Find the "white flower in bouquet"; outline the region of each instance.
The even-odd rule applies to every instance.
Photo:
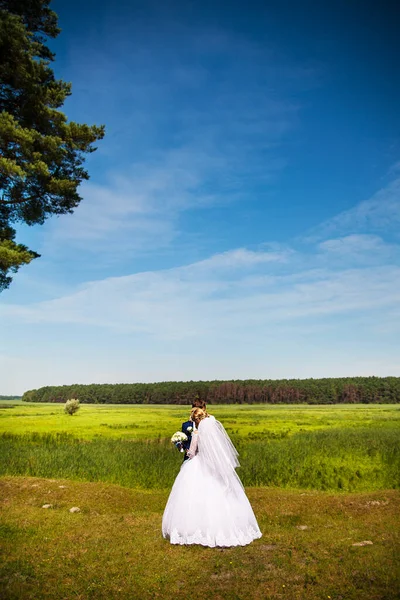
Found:
[[[171,438],[171,442],[174,443],[187,441],[188,438],[187,437],[183,432],[176,432]]]
[[[182,432],[176,432],[171,438],[171,442],[176,445],[180,452],[184,452],[184,447],[183,449],[182,443],[188,439],[186,435]]]

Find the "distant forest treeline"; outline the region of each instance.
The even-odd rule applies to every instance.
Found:
[[[186,405],[191,403],[193,399],[200,398],[211,404],[301,404],[368,403],[400,403],[400,377],[355,377],[353,378],[342,378],[275,380],[192,381],[186,382],[136,383],[128,384],[101,384],[58,386],[49,386],[25,392],[22,399],[31,402],[64,402],[71,398],[77,398],[82,403],[139,404],[169,404]]]
[[[0,395],[0,396],[0,400],[20,400],[21,398],[21,396],[2,395]]]

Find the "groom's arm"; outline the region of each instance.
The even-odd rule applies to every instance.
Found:
[[[191,440],[191,432],[188,432],[187,429],[191,426],[191,422],[184,422],[182,425],[182,431],[188,438],[189,439],[184,442],[183,443],[183,447],[187,450],[189,449]]]
[[[189,436],[191,435],[191,432],[188,432],[187,429],[192,426],[192,422],[191,421],[187,421],[182,424],[182,432]]]

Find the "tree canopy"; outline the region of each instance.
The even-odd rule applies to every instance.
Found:
[[[78,398],[81,403],[128,404],[169,404],[188,405],[195,399],[200,398],[210,404],[309,404],[364,403],[400,403],[400,377],[349,377],[344,378],[264,380],[204,381],[115,384],[93,384],[89,385],[77,384],[61,386],[48,386],[25,392],[22,399],[29,402],[64,402],[69,398]]]
[[[21,265],[26,264],[40,255],[15,241],[15,223],[22,222],[29,225],[42,224],[49,216],[71,213],[82,199],[78,192],[79,184],[90,177],[84,167],[85,155],[97,150],[93,143],[104,137],[104,126],[81,124],[68,120],[65,114],[59,110],[71,92],[71,84],[55,78],[51,65],[55,56],[46,44],[48,38],[55,38],[60,33],[56,13],[49,8],[50,0],[0,0],[0,291],[8,287],[13,278],[8,274],[16,272]]]

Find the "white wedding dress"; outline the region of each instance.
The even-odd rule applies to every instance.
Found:
[[[200,544],[204,546],[214,547],[245,546],[262,535],[251,506],[235,469],[239,464],[237,458],[238,454],[221,423],[211,416],[201,420],[198,429],[193,434],[189,453],[190,459],[184,462],[172,488],[164,513],[162,523],[162,534],[173,544]]]

